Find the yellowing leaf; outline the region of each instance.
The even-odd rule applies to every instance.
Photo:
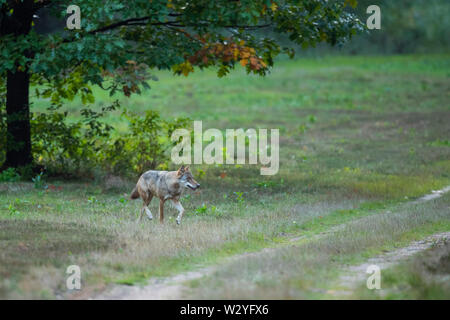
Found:
[[[246,59],[250,57],[250,53],[247,51],[242,51],[241,54],[241,58]]]
[[[193,72],[193,68],[189,61],[186,61],[186,62],[182,64],[182,72],[184,76],[189,76],[187,75],[191,72]]]
[[[244,68],[248,63],[248,59],[242,59],[241,61],[240,59],[240,63]]]
[[[353,8],[355,8],[357,5],[357,0],[346,0],[345,3],[345,5],[349,5]]]
[[[239,56],[239,49],[235,48],[237,49],[234,49],[233,55],[234,53],[234,59],[236,59],[236,61]]]
[[[184,76],[188,76],[188,74],[194,71],[193,67],[189,61],[184,61],[186,62],[176,65],[175,64],[172,68],[175,74],[183,74]]]
[[[274,2],[272,2],[271,6],[271,10],[274,11],[276,11],[278,7],[278,5]]]

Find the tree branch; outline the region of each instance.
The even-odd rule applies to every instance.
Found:
[[[52,0],[43,0],[39,2],[34,4],[33,7],[33,11],[35,12],[43,8],[52,3]]]
[[[149,23],[145,21],[149,19],[152,17],[148,16],[146,17],[136,18],[132,18],[114,23],[94,30],[89,31],[87,34],[93,35],[94,34],[103,32],[115,29],[122,26],[147,26],[145,25],[159,26],[170,25],[178,22],[176,21],[161,22]],[[72,38],[63,40],[62,43],[66,43],[74,41],[75,39],[73,36]]]
[[[189,27],[200,27],[213,23],[210,21],[205,21],[204,23],[194,24],[185,25],[178,20],[174,20],[165,22],[160,22],[148,23],[148,20],[151,19],[151,16],[147,16],[143,17],[137,18],[132,18],[124,20],[92,30],[87,33],[91,35],[115,29],[122,26],[144,26],[148,25],[155,26],[160,26],[184,28]],[[271,23],[260,25],[225,25],[220,27],[224,28],[228,28],[249,29],[247,30],[265,28],[270,26],[273,24]],[[73,37],[69,39],[65,39],[61,42],[66,43],[71,42],[76,39]],[[171,14],[168,16],[180,16],[177,14]],[[47,0],[43,2],[50,2],[50,0]]]
[[[145,16],[147,17],[136,18],[132,18],[114,23],[88,32],[90,34],[94,34],[99,32],[103,32],[117,28],[121,26],[125,26],[131,24],[129,23],[138,22],[144,23],[146,19],[147,20],[151,18],[150,16]],[[165,24],[163,23],[156,23],[156,25],[161,24]]]

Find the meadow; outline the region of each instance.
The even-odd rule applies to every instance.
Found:
[[[42,182],[0,182],[0,298],[89,298],[112,284],[141,284],[151,277],[163,277],[209,265],[217,265],[229,256],[271,248],[277,249],[265,256],[251,257],[218,270],[214,275],[192,282],[185,297],[198,298],[336,298],[337,280],[343,267],[438,232],[450,230],[450,198],[447,194],[438,199],[418,204],[411,201],[431,192],[450,185],[450,55],[407,55],[401,56],[354,56],[311,58],[279,61],[271,74],[264,78],[246,74],[240,68],[220,80],[213,71],[196,71],[186,78],[159,71],[154,74],[159,80],[150,82],[151,89],[139,96],[109,98],[106,92],[96,90],[94,108],[102,108],[118,98],[122,107],[139,113],[157,109],[164,118],[183,117],[203,121],[203,128],[280,128],[280,170],[276,176],[260,176],[258,165],[192,165],[193,175],[202,186],[197,192],[186,191],[181,201],[186,210],[181,227],[175,224],[176,209],[168,209],[164,226],[156,220],[136,223],[142,202],[129,200],[129,195],[137,180],[104,174],[96,175],[94,179],[67,181],[48,179]],[[450,298],[449,288],[438,274],[417,266],[419,258],[389,271],[387,284],[397,288],[391,298]],[[66,268],[74,263],[82,269],[82,290],[71,292],[66,289]],[[109,115],[107,121],[124,132],[128,129],[117,110]],[[80,100],[64,105],[74,120],[78,117]],[[397,285],[402,278],[420,284],[424,291]],[[45,111],[49,101],[34,99],[32,111]],[[363,289],[357,288],[351,298],[374,298]],[[447,246],[427,254],[448,257],[450,252]],[[154,199],[150,207],[156,217],[158,204]],[[301,237],[293,246],[290,240]],[[340,225],[337,232],[326,234]],[[437,258],[438,270],[443,270]]]

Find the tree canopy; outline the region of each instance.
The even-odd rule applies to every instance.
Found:
[[[346,41],[362,28],[362,23],[345,7],[357,5],[355,0],[330,1],[326,0],[193,0],[136,0],[132,1],[112,0],[84,0],[79,3],[81,10],[81,30],[63,29],[45,33],[37,32],[36,27],[39,23],[39,14],[46,11],[64,22],[67,16],[66,10],[69,5],[74,4],[72,0],[0,0],[0,95],[8,95],[7,79],[14,83],[13,79],[27,86],[38,85],[33,93],[41,97],[50,98],[52,104],[59,104],[65,99],[72,99],[79,94],[84,102],[93,101],[91,86],[97,85],[113,93],[120,89],[127,96],[133,93],[139,93],[142,87],[148,87],[147,80],[152,77],[151,69],[170,69],[179,74],[187,75],[196,68],[216,67],[219,76],[224,76],[237,64],[244,66],[248,72],[264,75],[274,63],[274,57],[281,52],[293,54],[292,48],[280,46],[279,37],[285,34],[294,45],[313,46],[320,42],[327,42],[333,45]],[[8,115],[8,139],[21,139],[9,128],[16,126],[13,114],[19,114],[19,109],[29,109],[28,98],[24,101],[11,96],[5,104],[10,104]],[[19,74],[30,76],[21,80],[17,78]]]

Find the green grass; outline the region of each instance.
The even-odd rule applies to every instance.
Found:
[[[405,204],[397,208],[395,213],[388,210],[381,213],[360,218],[329,234],[312,241],[303,241],[294,245],[286,246],[282,249],[258,255],[249,256],[244,259],[221,266],[214,273],[203,279],[194,281],[191,285],[191,291],[185,294],[191,298],[206,299],[317,299],[330,299],[346,297],[335,293],[340,291],[338,279],[345,266],[365,262],[369,257],[404,246],[414,240],[421,239],[431,234],[450,230],[450,215],[447,210],[450,196],[422,204]],[[367,298],[371,295],[361,285],[351,298]],[[386,275],[387,287],[390,281],[398,285],[404,277],[396,277],[397,273]],[[419,296],[405,290],[404,297],[433,298],[433,295]],[[445,294],[441,298],[448,296],[449,292],[442,289]],[[424,288],[416,288],[416,291],[427,290]]]
[[[450,184],[450,148],[444,143],[435,142],[449,140],[449,55],[420,55],[383,57],[331,57],[280,62],[267,78],[249,76],[239,69],[226,78],[218,80],[213,71],[195,72],[190,78],[176,77],[164,72],[155,72],[160,81],[151,83],[152,89],[139,96],[109,98],[106,92],[95,90],[96,101],[92,108],[100,108],[119,98],[123,107],[141,113],[149,109],[159,110],[164,117],[187,116],[194,120],[203,120],[203,128],[280,128],[280,172],[274,177],[259,176],[259,166],[193,166],[193,172],[203,186],[198,193],[187,192],[182,200],[186,213],[182,226],[176,227],[173,216],[176,210],[170,209],[163,227],[156,221],[135,223],[141,204],[125,200],[136,182],[110,176],[99,176],[93,181],[66,182],[57,180],[47,181],[48,189],[36,189],[31,182],[0,183],[0,226],[0,282],[0,298],[51,298],[57,295],[70,296],[65,287],[65,268],[72,263],[82,267],[84,289],[77,295],[87,297],[110,282],[132,284],[153,276],[164,276],[219,262],[228,256],[267,247],[283,247],[290,237],[306,236],[308,240],[297,244],[313,246],[315,235],[331,230],[341,224],[368,220],[377,231],[387,211],[396,212],[408,201]],[[341,241],[342,250],[350,250],[342,260],[333,261],[333,255],[306,254],[292,260],[286,255],[286,277],[261,278],[273,291],[273,297],[322,297],[323,293],[312,289],[326,285],[316,279],[331,279],[339,274],[335,267],[344,261],[356,261],[402,242],[419,238],[425,233],[448,228],[445,206],[434,206],[436,221],[423,220],[410,225],[404,220],[405,229],[394,237],[387,236],[374,246],[357,246],[355,253],[347,247],[354,242]],[[117,111],[109,115],[107,121],[121,130],[127,130],[126,123]],[[72,101],[64,106],[75,120],[79,115],[80,101]],[[34,99],[33,111],[45,111],[49,101]],[[297,276],[294,262],[306,266]],[[152,213],[157,216],[157,200],[151,203]],[[228,293],[232,296],[239,288],[230,287]],[[247,287],[254,288],[255,282],[254,278]],[[323,264],[325,268],[316,268],[316,263]]]

